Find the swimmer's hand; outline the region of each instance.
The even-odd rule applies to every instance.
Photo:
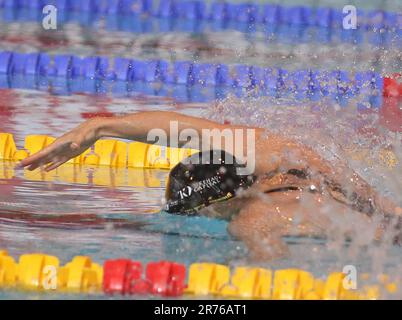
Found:
[[[31,171],[36,169],[39,167],[43,167],[46,172],[55,169],[69,160],[81,154],[91,146],[99,139],[97,130],[99,121],[99,119],[90,119],[57,139],[51,144],[42,150],[22,160],[17,166],[17,168],[22,168],[26,167]]]

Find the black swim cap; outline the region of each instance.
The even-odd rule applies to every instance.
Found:
[[[233,155],[221,150],[211,150],[197,153],[177,164],[170,172],[166,189],[166,206],[164,210],[170,213],[183,214],[189,215],[194,214],[200,209],[213,203],[229,199],[235,196],[238,189],[245,189],[252,185],[255,179],[254,175],[238,175],[236,169],[244,166],[237,163]]]

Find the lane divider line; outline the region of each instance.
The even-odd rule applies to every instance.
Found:
[[[94,145],[93,149],[88,149],[82,154],[68,161],[67,164],[80,165],[88,165],[105,166],[119,168],[125,167],[132,168],[165,169],[171,169],[178,163],[185,158],[199,151],[198,150],[185,148],[175,148],[137,142],[126,143],[118,140],[105,139],[103,140],[98,140]],[[45,135],[28,135],[25,139],[24,149],[18,150],[12,134],[0,132],[0,159],[15,161],[19,161],[43,149],[56,139]]]
[[[381,293],[397,294],[399,288],[387,275],[378,276],[378,285],[364,285],[360,290],[345,288],[344,282],[346,275],[339,272],[330,273],[326,279],[317,279],[310,273],[300,269],[289,269],[271,270],[262,268],[241,266],[231,270],[228,266],[214,263],[193,263],[188,268],[183,264],[170,261],[149,262],[145,265],[141,262],[128,259],[108,259],[102,265],[92,262],[91,258],[86,256],[75,256],[71,261],[61,267],[57,257],[40,253],[26,254],[20,256],[17,263],[5,250],[0,250],[0,290],[16,290],[88,294],[127,295],[149,295],[169,297],[180,297],[184,295],[209,296],[224,298],[259,299],[290,300],[314,299],[335,300],[379,299]],[[369,276],[364,274],[360,282]]]
[[[163,18],[172,18],[196,21],[200,23],[204,21],[222,21],[226,23],[239,23],[279,25],[284,24],[292,26],[302,25],[338,29],[343,27],[343,18],[347,15],[342,12],[342,8],[320,7],[314,8],[310,6],[284,6],[277,4],[265,4],[261,5],[250,2],[236,3],[225,1],[214,1],[207,3],[201,0],[165,0],[161,1],[147,0],[121,0],[113,1],[91,0],[21,0],[19,1],[0,1],[0,8],[18,10],[24,9],[29,10],[34,14],[41,10],[46,5],[55,5],[59,12],[66,14],[66,12],[77,13],[90,13],[97,16],[102,16],[114,14],[137,16],[153,16]],[[364,11],[357,8],[358,26],[365,29],[401,29],[401,13],[379,10],[370,10]]]

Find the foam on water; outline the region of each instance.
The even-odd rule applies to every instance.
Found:
[[[240,124],[265,128],[270,132],[283,135],[296,140],[313,148],[322,156],[332,162],[345,162],[351,167],[367,179],[382,192],[391,193],[398,198],[402,182],[398,178],[397,174],[402,172],[401,160],[402,150],[401,144],[402,140],[401,132],[393,132],[380,124],[380,113],[378,109],[359,110],[355,101],[350,101],[346,107],[325,99],[318,102],[296,102],[291,99],[266,97],[252,97],[240,99],[232,96],[213,105],[205,112],[205,116],[212,120],[220,122],[228,121],[233,124]],[[395,156],[395,161],[390,162],[383,158],[387,151],[391,151]]]

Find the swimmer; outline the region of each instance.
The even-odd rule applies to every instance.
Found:
[[[177,121],[179,133],[185,129],[194,129],[202,140],[202,129],[228,130],[234,134],[235,129],[255,129],[255,146],[254,150],[255,168],[253,172],[247,175],[239,175],[236,169],[245,165],[235,159],[230,150],[221,150],[220,141],[213,140],[209,150],[203,150],[178,164],[171,170],[166,190],[166,202],[164,210],[170,213],[187,215],[201,214],[229,220],[228,231],[232,236],[243,241],[249,250],[251,258],[255,260],[269,260],[282,257],[288,254],[288,249],[281,237],[286,236],[297,236],[318,237],[327,236],[337,222],[336,217],[343,216],[348,225],[348,216],[353,212],[353,224],[363,228],[375,225],[373,240],[378,240],[384,236],[384,226],[402,215],[402,210],[389,200],[382,197],[361,177],[345,165],[333,165],[324,159],[311,148],[277,134],[267,133],[266,129],[216,123],[212,121],[173,112],[152,111],[108,118],[92,118],[55,140],[51,145],[21,161],[18,167],[25,167],[29,170],[34,170],[40,167],[47,171],[55,169],[72,158],[76,157],[92,146],[99,138],[110,137],[126,139],[147,143],[147,133],[155,127],[169,133],[171,121]],[[179,146],[199,148],[203,141],[179,141]],[[207,155],[211,159],[218,158],[220,163],[198,161]],[[352,233],[353,229],[343,225],[342,230]],[[246,155],[247,143],[243,143],[243,148]]]

